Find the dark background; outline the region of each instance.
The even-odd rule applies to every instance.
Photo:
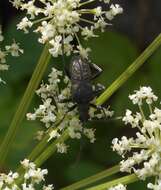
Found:
[[[152,41],[161,31],[161,0],[136,0],[130,1],[120,0],[120,3],[124,9],[124,13],[116,18],[112,26],[108,28],[106,33],[101,34],[100,38],[92,39],[88,43],[92,48],[91,58],[94,62],[102,67],[104,71],[98,81],[108,86],[119,76]],[[65,186],[117,164],[120,158],[116,153],[112,152],[111,148],[111,140],[115,137],[120,137],[123,135],[131,136],[135,133],[130,128],[124,127],[122,123],[118,121],[108,122],[99,121],[97,122],[90,122],[88,127],[95,127],[97,130],[96,134],[97,140],[95,144],[91,144],[83,138],[82,151],[80,151],[80,141],[72,141],[68,142],[70,145],[69,152],[64,155],[56,154],[47,161],[43,166],[49,168],[49,173],[48,182],[54,184],[56,189]],[[25,35],[20,31],[16,31],[16,25],[22,16],[20,12],[16,12],[12,7],[8,0],[0,0],[0,23],[2,24],[5,37],[5,44],[10,44],[13,38],[17,40],[25,50],[25,54],[17,59],[9,58],[8,62],[11,66],[9,71],[2,74],[7,83],[7,85],[1,87],[0,99],[1,135],[1,141],[6,131],[27,84],[41,52],[42,46],[37,43],[37,36],[34,34]],[[136,110],[131,104],[127,96],[140,86],[151,86],[159,97],[161,94],[160,82],[161,60],[161,49],[159,49],[144,65],[141,69],[134,74],[111,98],[107,103],[111,105],[111,108],[115,110],[116,116],[123,115],[127,108],[132,108]],[[16,168],[19,161],[25,157],[36,143],[33,139],[35,131],[42,127],[40,123],[24,121],[15,143],[6,164],[5,168]],[[133,184],[128,188],[133,190],[137,188],[144,190],[147,186],[142,182]],[[61,64],[59,59],[53,60],[51,66]],[[35,103],[40,102],[35,98],[33,105],[29,110],[32,111]],[[80,159],[78,159],[79,152],[80,154]]]

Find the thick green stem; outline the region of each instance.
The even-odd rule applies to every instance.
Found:
[[[132,174],[130,175],[116,179],[109,182],[104,183],[100,185],[95,186],[90,188],[86,188],[86,190],[106,190],[111,187],[115,186],[119,184],[122,184],[126,185],[132,183],[133,183],[139,180],[135,174]]]
[[[49,137],[49,133],[54,129],[52,127],[48,132],[43,138],[35,147],[35,149],[34,147],[32,151],[27,157],[27,159],[33,162],[35,161],[33,160],[37,160],[36,159],[45,149],[49,142],[48,141]],[[59,124],[64,120],[62,119],[61,119],[57,121],[56,120],[55,127],[59,126]],[[21,165],[17,170],[18,173],[21,173],[23,171],[23,167]]]
[[[63,190],[76,190],[80,188],[82,188],[88,185],[98,181],[99,180],[103,179],[117,173],[117,171],[118,173],[120,168],[119,165],[117,165],[109,169],[107,169],[97,174],[90,177],[84,179],[69,186],[62,188],[60,189]]]
[[[27,158],[28,159],[33,162],[34,162],[35,159],[43,152],[46,147],[48,143],[48,140],[49,136],[47,133],[46,135],[35,147],[32,151]],[[22,166],[20,165],[18,169],[17,170],[18,173],[23,173],[24,170]]]
[[[28,157],[28,158],[30,161],[34,161],[43,151],[47,145],[48,143],[49,135],[47,134],[38,144],[37,146],[36,144],[36,146]]]
[[[39,167],[54,153],[57,149],[56,145],[59,143],[63,143],[65,141],[69,138],[68,129],[65,131],[64,132],[61,137],[52,142],[51,144],[46,147],[47,143],[48,145],[47,141],[49,137],[48,135],[45,136],[41,144],[41,142],[40,142],[28,157],[29,160],[34,162],[35,163],[37,167]],[[17,172],[22,176],[24,172],[24,170],[22,166],[21,166],[17,169],[16,173]],[[21,177],[17,180],[17,184],[21,184],[22,180],[22,177]],[[45,146],[46,148],[44,151]],[[46,142],[45,140],[46,138]]]
[[[145,61],[156,51],[161,44],[161,33],[145,50],[128,68],[108,87],[103,94],[99,95],[101,96],[97,98],[96,103],[97,105],[101,105],[116,91],[134,74],[136,70],[140,68]]]
[[[65,141],[69,138],[68,129],[62,134],[62,136],[49,145],[48,146],[45,151],[42,152],[42,154],[40,154],[34,162],[36,165],[38,167],[42,165],[57,149],[56,145],[59,143],[61,143]]]
[[[31,79],[25,92],[20,103],[14,116],[8,131],[0,147],[0,165],[2,166],[7,156],[15,138],[19,129],[21,123],[27,111],[33,97],[34,93],[42,79],[44,73],[49,62],[51,57],[48,51],[48,45],[46,45],[43,51],[36,67],[31,78]]]

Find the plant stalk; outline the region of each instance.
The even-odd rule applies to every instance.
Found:
[[[62,190],[76,190],[82,188],[83,188],[88,185],[98,181],[99,180],[100,180],[115,174],[118,172],[119,172],[120,167],[118,166],[120,165],[117,165],[109,169],[107,169],[97,174],[90,177],[84,179],[80,181],[66,187],[59,189]]]
[[[32,99],[36,89],[38,88],[38,86],[42,79],[44,73],[47,67],[50,60],[51,56],[48,51],[49,46],[47,43],[44,48],[37,65],[34,71],[29,83],[23,96],[15,114],[12,121],[7,133],[0,147],[0,164],[2,167],[13,143],[18,131],[20,127],[20,125],[27,111]]]
[[[35,147],[32,151],[27,158],[29,160],[31,161],[29,162],[34,162],[34,161],[44,150],[47,145],[48,141],[47,143],[49,136],[47,133],[46,135]],[[24,169],[23,169],[22,165],[20,165],[17,170],[16,172],[21,173],[23,173]]]
[[[96,101],[96,105],[102,105],[106,100],[110,98],[112,94],[118,90],[131,76],[137,71],[150,56],[158,49],[161,44],[161,34],[159,34],[155,39],[144,51],[127,69],[107,88],[97,99]]]
[[[68,130],[67,128],[65,132],[64,130],[64,132],[61,137],[60,137],[54,141],[49,145],[48,146],[35,160],[34,163],[35,163],[37,167],[39,167],[53,154],[57,149],[56,145],[59,143],[63,143],[65,141],[69,138]]]
[[[86,190],[106,190],[111,187],[115,186],[119,184],[123,184],[126,185],[132,183],[133,183],[139,180],[139,178],[134,174],[132,174],[130,175],[116,179],[109,182],[104,183],[100,185],[95,186],[90,188],[86,188]]]

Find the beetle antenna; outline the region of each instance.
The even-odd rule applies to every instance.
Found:
[[[84,143],[83,142],[83,138],[81,137],[80,141],[79,148],[76,159],[73,165],[73,168],[77,167],[77,166],[80,162],[82,154],[83,147]]]

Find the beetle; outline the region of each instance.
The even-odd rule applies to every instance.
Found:
[[[77,106],[78,108],[80,121],[81,120],[83,123],[88,121],[89,117],[89,110],[90,106],[97,108],[99,108],[93,104],[91,104],[91,101],[102,92],[103,88],[99,86],[95,86],[94,85],[95,89],[93,89],[93,85],[92,80],[99,76],[102,72],[102,69],[95,64],[91,63],[87,59],[83,58],[79,55],[74,55],[76,56],[73,56],[68,67],[66,65],[65,70],[65,71],[67,75],[71,81],[71,101],[75,103],[71,110],[76,108]]]

